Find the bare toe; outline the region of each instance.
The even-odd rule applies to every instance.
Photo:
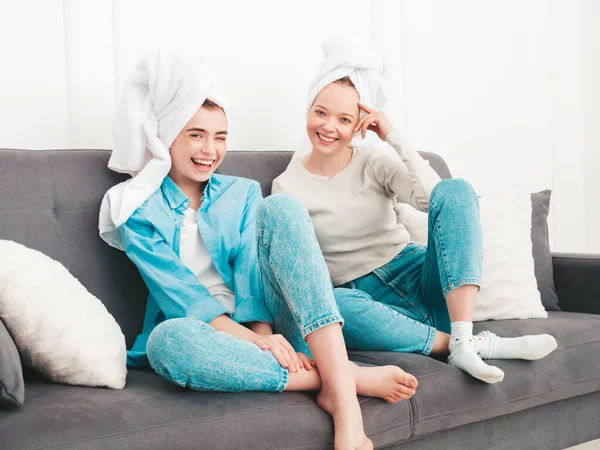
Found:
[[[418,380],[412,374],[406,373],[405,376],[404,382],[403,384],[408,387],[414,389],[416,389],[418,385]]]

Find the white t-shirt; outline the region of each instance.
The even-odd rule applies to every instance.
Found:
[[[206,249],[199,230],[197,222],[197,211],[191,208],[184,210],[184,216],[181,229],[180,250],[180,258],[183,264],[187,266],[194,274],[200,283],[204,285],[212,297],[216,298],[232,314],[235,309],[235,297],[233,292],[229,289],[216,269],[212,260]]]

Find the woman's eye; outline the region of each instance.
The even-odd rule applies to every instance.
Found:
[[[324,115],[324,112],[320,110],[315,110],[315,113],[318,115]]]
[[[217,137],[216,140],[224,142],[226,141],[226,138],[224,137]]]
[[[345,117],[344,117],[340,120],[344,123],[350,123],[350,119],[349,119]]]
[[[199,138],[202,136],[199,134],[196,133],[189,135],[193,138]]]

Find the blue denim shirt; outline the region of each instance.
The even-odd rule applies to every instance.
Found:
[[[183,220],[183,213],[189,206],[189,199],[167,175],[161,186],[120,228],[125,252],[137,267],[149,290],[143,329],[127,356],[127,365],[139,367],[148,365],[146,350],[147,339],[151,332],[158,324],[167,319],[183,317],[194,317],[208,323],[220,315],[229,313],[225,307],[211,295],[179,258],[180,246],[180,230]],[[258,182],[242,178],[220,175],[212,175],[205,189],[202,203],[197,216],[199,230],[207,250],[218,272],[235,296],[235,310],[231,318],[239,323],[255,321],[266,322],[273,321],[264,303],[257,254],[256,224],[255,213],[262,196]]]

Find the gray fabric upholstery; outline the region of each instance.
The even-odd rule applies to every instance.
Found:
[[[579,396],[510,414],[456,428],[445,430],[435,434],[388,447],[387,450],[430,450],[434,449],[457,450],[562,450],[572,446],[600,438],[600,428],[598,416],[600,409],[600,392],[583,396]]]
[[[28,399],[24,406],[14,413],[0,418],[0,447],[4,450],[39,448],[115,449],[186,448],[210,449],[325,448],[332,443],[332,419],[315,405],[313,394],[295,393],[276,394],[258,393],[225,394],[221,393],[200,393],[183,389],[150,372],[132,370],[129,374],[127,387],[124,391],[57,385],[37,381],[28,383]],[[382,400],[364,398],[361,403],[368,432],[383,445],[407,439],[410,434],[410,410],[407,402],[390,405]]]
[[[554,253],[553,260],[555,283],[557,294],[559,298],[561,309],[567,311],[600,314],[600,255],[584,254]]]
[[[1,319],[0,322],[0,408],[13,407],[22,405],[24,400],[24,384],[23,373],[20,358],[17,349],[13,340]]]
[[[531,229],[532,249],[535,274],[543,305],[547,311],[556,311],[560,310],[558,305],[559,301],[555,290],[552,259],[549,243],[548,225],[547,220],[550,206],[551,190],[545,190],[540,192],[531,194],[532,208],[532,225]]]
[[[506,360],[491,362],[505,372],[504,382],[493,385],[487,385],[442,362],[430,359],[424,364],[421,356],[380,352],[352,352],[352,358],[371,364],[396,364],[416,376],[419,381],[417,393],[411,400],[413,411],[413,436],[420,436],[437,431],[503,415],[555,401],[600,390],[600,316],[550,311],[548,319],[516,320],[481,322],[475,324],[475,331],[489,330],[501,336],[512,337],[527,334],[549,333],[556,337],[559,345],[558,350],[538,362]]]
[[[176,387],[153,373],[131,370],[126,388],[122,391],[57,385],[26,377],[27,400],[22,408],[0,413],[0,449],[50,448],[110,449],[185,448],[328,448],[332,438],[332,420],[314,404],[314,394],[290,393],[277,394],[257,393],[230,394],[190,392]],[[461,439],[482,438],[476,430],[483,424],[491,430],[501,430],[521,413],[548,427],[538,411],[554,411],[551,407],[539,406],[577,395],[585,407],[598,404],[599,379],[596,374],[599,361],[600,316],[553,311],[549,320],[489,322],[476,325],[507,336],[525,333],[549,332],[557,337],[560,348],[547,359],[535,362],[502,361],[497,364],[506,372],[505,382],[489,387],[437,360],[419,355],[358,352],[352,357],[363,363],[396,363],[417,376],[421,383],[414,399],[392,405],[377,399],[361,399],[366,430],[378,448],[417,438],[433,439],[446,432],[458,449]],[[93,294],[100,298],[119,322],[130,345],[141,328],[147,292],[139,275],[124,253],[112,249],[100,240],[97,233],[98,208],[105,190],[126,178],[105,168],[110,152],[81,150],[47,151],[43,152],[0,150],[0,239],[11,239],[43,252],[63,263]],[[554,267],[558,293],[562,308],[598,311],[600,259],[554,257]],[[270,180],[285,168],[291,152],[230,152],[220,171],[259,179],[266,196],[270,191]],[[444,179],[451,176],[445,164],[437,155],[423,154]],[[570,442],[589,435],[589,431],[572,426]],[[571,285],[566,276],[587,284],[587,289]],[[532,438],[546,439],[536,430],[531,431]],[[572,299],[579,294],[585,300]],[[577,414],[564,420],[576,420]]]
[[[452,427],[464,425],[575,396],[600,391],[600,316],[565,312],[549,312],[549,319],[494,321],[476,323],[474,328],[476,332],[487,329],[501,336],[513,337],[525,334],[536,334],[547,333],[555,336],[559,345],[558,349],[547,357],[538,361],[499,360],[491,362],[505,372],[504,382],[493,385],[487,385],[442,362],[416,355],[381,352],[352,352],[352,358],[374,365],[396,364],[416,376],[419,381],[417,392],[410,402],[413,410],[413,436],[421,436]]]

